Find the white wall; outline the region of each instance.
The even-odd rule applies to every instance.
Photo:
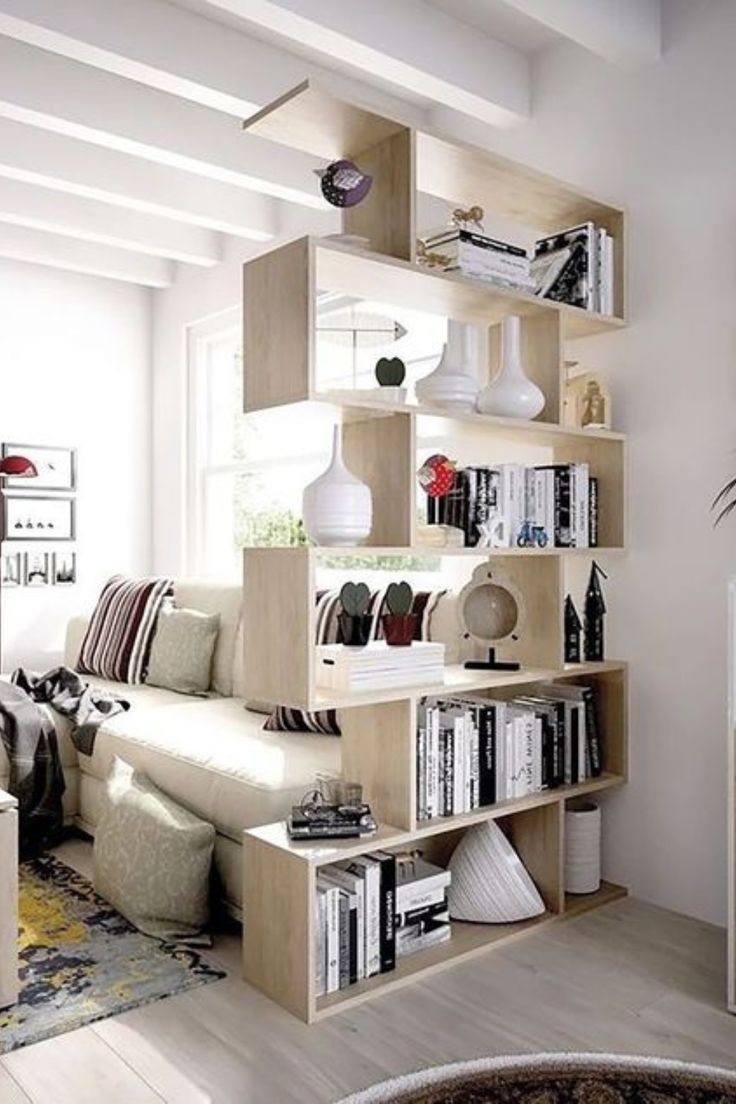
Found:
[[[736,247],[736,147],[732,105],[736,102],[736,5],[730,0],[667,0],[664,60],[634,72],[617,70],[570,44],[557,48],[538,65],[532,122],[512,132],[486,132],[490,146],[627,204],[630,214],[631,329],[576,345],[587,366],[607,371],[614,391],[616,422],[631,434],[630,556],[611,562],[609,655],[631,659],[631,785],[607,803],[606,872],[640,897],[716,922],[725,922],[726,694],[726,580],[736,562],[736,519],[714,534],[707,506],[736,461],[734,446]],[[183,370],[183,326],[205,313],[234,303],[239,293],[239,268],[234,264],[215,273],[190,277],[186,287],[157,293],[156,332],[158,503],[181,499],[179,409],[168,398]],[[156,528],[157,567],[171,570],[178,530],[162,509],[165,524]]]
[[[42,670],[60,660],[65,622],[76,610],[90,608],[103,581],[115,571],[144,573],[150,570],[150,400],[151,330],[150,291],[130,285],[19,262],[0,260],[0,440],[76,447],[78,451],[77,533],[78,585],[70,588],[4,589],[2,597],[3,667],[7,670],[20,663]],[[3,549],[9,553],[15,546],[8,542]]]

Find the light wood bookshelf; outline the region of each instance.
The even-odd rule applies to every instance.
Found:
[[[621,208],[501,157],[410,127],[305,82],[243,124],[251,132],[326,158],[350,156],[375,176],[369,200],[343,213],[344,232],[369,236],[372,251],[356,251],[333,241],[304,236],[244,265],[244,388],[246,413],[278,418],[280,408],[321,405],[341,424],[346,463],[373,490],[374,524],[367,542],[358,548],[249,548],[244,551],[244,601],[251,642],[245,656],[245,697],[302,708],[339,710],[343,773],[361,782],[380,825],[375,836],[359,841],[291,842],[282,822],[244,833],[244,977],[303,1020],[310,1023],[558,920],[616,900],[627,890],[604,881],[598,892],[580,899],[564,893],[564,813],[567,802],[620,787],[628,778],[628,671],[625,662],[565,664],[562,640],[567,567],[585,557],[619,555],[626,550],[626,438],[619,432],[578,430],[561,424],[564,387],[564,342],[572,338],[614,332],[625,324],[625,214]],[[468,575],[477,560],[502,573],[523,593],[528,612],[523,634],[503,654],[522,663],[517,672],[477,671],[448,663],[440,684],[343,694],[318,687],[315,678],[315,604],[320,575],[327,563],[365,555],[468,559]],[[428,859],[446,864],[464,831],[489,819],[501,822],[543,896],[545,914],[520,925],[453,924],[450,943],[398,960],[396,969],[319,999],[315,992],[315,916],[317,871],[324,865],[371,851],[420,846]],[[416,708],[423,697],[469,691],[503,699],[551,680],[596,686],[604,751],[603,773],[598,777],[454,816],[419,820],[416,806]],[[545,411],[534,421],[445,412],[420,403],[392,404],[377,401],[369,392],[329,389],[320,376],[316,302],[324,290],[424,311],[489,328],[489,377],[496,370],[499,322],[509,314],[520,314],[525,366],[546,395]],[[422,544],[415,473],[425,457],[422,442],[429,438],[463,463],[490,462],[517,452],[533,462],[587,461],[599,482],[599,544],[597,549],[466,549]],[[590,218],[615,238],[615,315],[605,316],[425,268],[416,264],[417,206],[423,192],[454,205],[475,203],[546,233]]]

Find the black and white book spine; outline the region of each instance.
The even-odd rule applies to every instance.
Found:
[[[599,485],[597,477],[591,476],[589,478],[589,547],[594,548],[598,547],[599,533]]]
[[[325,892],[318,887],[315,897],[316,914],[315,919],[315,953],[316,973],[315,992],[318,997],[326,994],[326,938]]]
[[[381,906],[380,951],[381,973],[394,970],[396,960],[395,937],[396,866],[396,859],[393,854],[381,851],[374,855],[380,865],[381,878],[380,882]]]
[[[381,903],[380,881],[381,871],[379,863],[369,856],[358,856],[347,864],[347,869],[362,879],[364,884],[364,944],[364,962],[365,976],[370,977],[381,972],[380,949]]]
[[[428,761],[427,746],[428,742],[427,725],[427,707],[424,705],[419,707],[419,725],[416,738],[416,815],[418,820],[424,820],[428,818],[428,808],[427,769]]]
[[[350,909],[348,896],[343,890],[338,890],[339,898],[339,989],[345,989],[350,983],[350,922],[349,917]]]
[[[479,791],[478,798],[480,807],[494,804],[496,800],[496,761],[495,738],[495,710],[489,706],[484,706],[479,709],[478,719],[479,723]]]
[[[396,920],[397,931],[403,927],[413,924],[435,919],[444,915],[447,911],[448,906],[446,892],[443,891],[443,895],[439,897],[433,902],[421,907],[412,910],[408,910],[401,913],[397,913]]]
[[[341,865],[332,865],[324,868],[324,876],[330,879],[348,894],[350,911],[350,972],[352,980],[359,980],[365,977],[365,893],[364,880]]]
[[[581,548],[589,548],[589,532],[590,528],[589,501],[590,490],[589,483],[589,465],[583,462],[574,464],[575,480],[575,546]]]
[[[596,708],[595,697],[591,686],[584,688],[583,700],[585,711],[585,719],[586,737],[590,767],[590,773],[592,777],[599,777],[602,773],[603,767],[601,743]]]
[[[328,883],[317,883],[324,897],[325,919],[325,993],[331,993],[337,991],[340,987],[340,892],[338,888]]]

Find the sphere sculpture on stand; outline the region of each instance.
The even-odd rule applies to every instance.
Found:
[[[484,923],[510,923],[541,915],[545,910],[545,904],[527,870],[507,837],[494,821],[487,821],[467,831],[452,855],[449,865],[452,877],[448,893],[450,915],[452,919]]]

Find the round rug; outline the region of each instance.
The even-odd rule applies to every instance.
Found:
[[[344,1099],[340,1104],[732,1104],[736,1104],[736,1071],[656,1058],[617,1056],[601,1054],[543,1054],[483,1059],[425,1070],[385,1082]]]

